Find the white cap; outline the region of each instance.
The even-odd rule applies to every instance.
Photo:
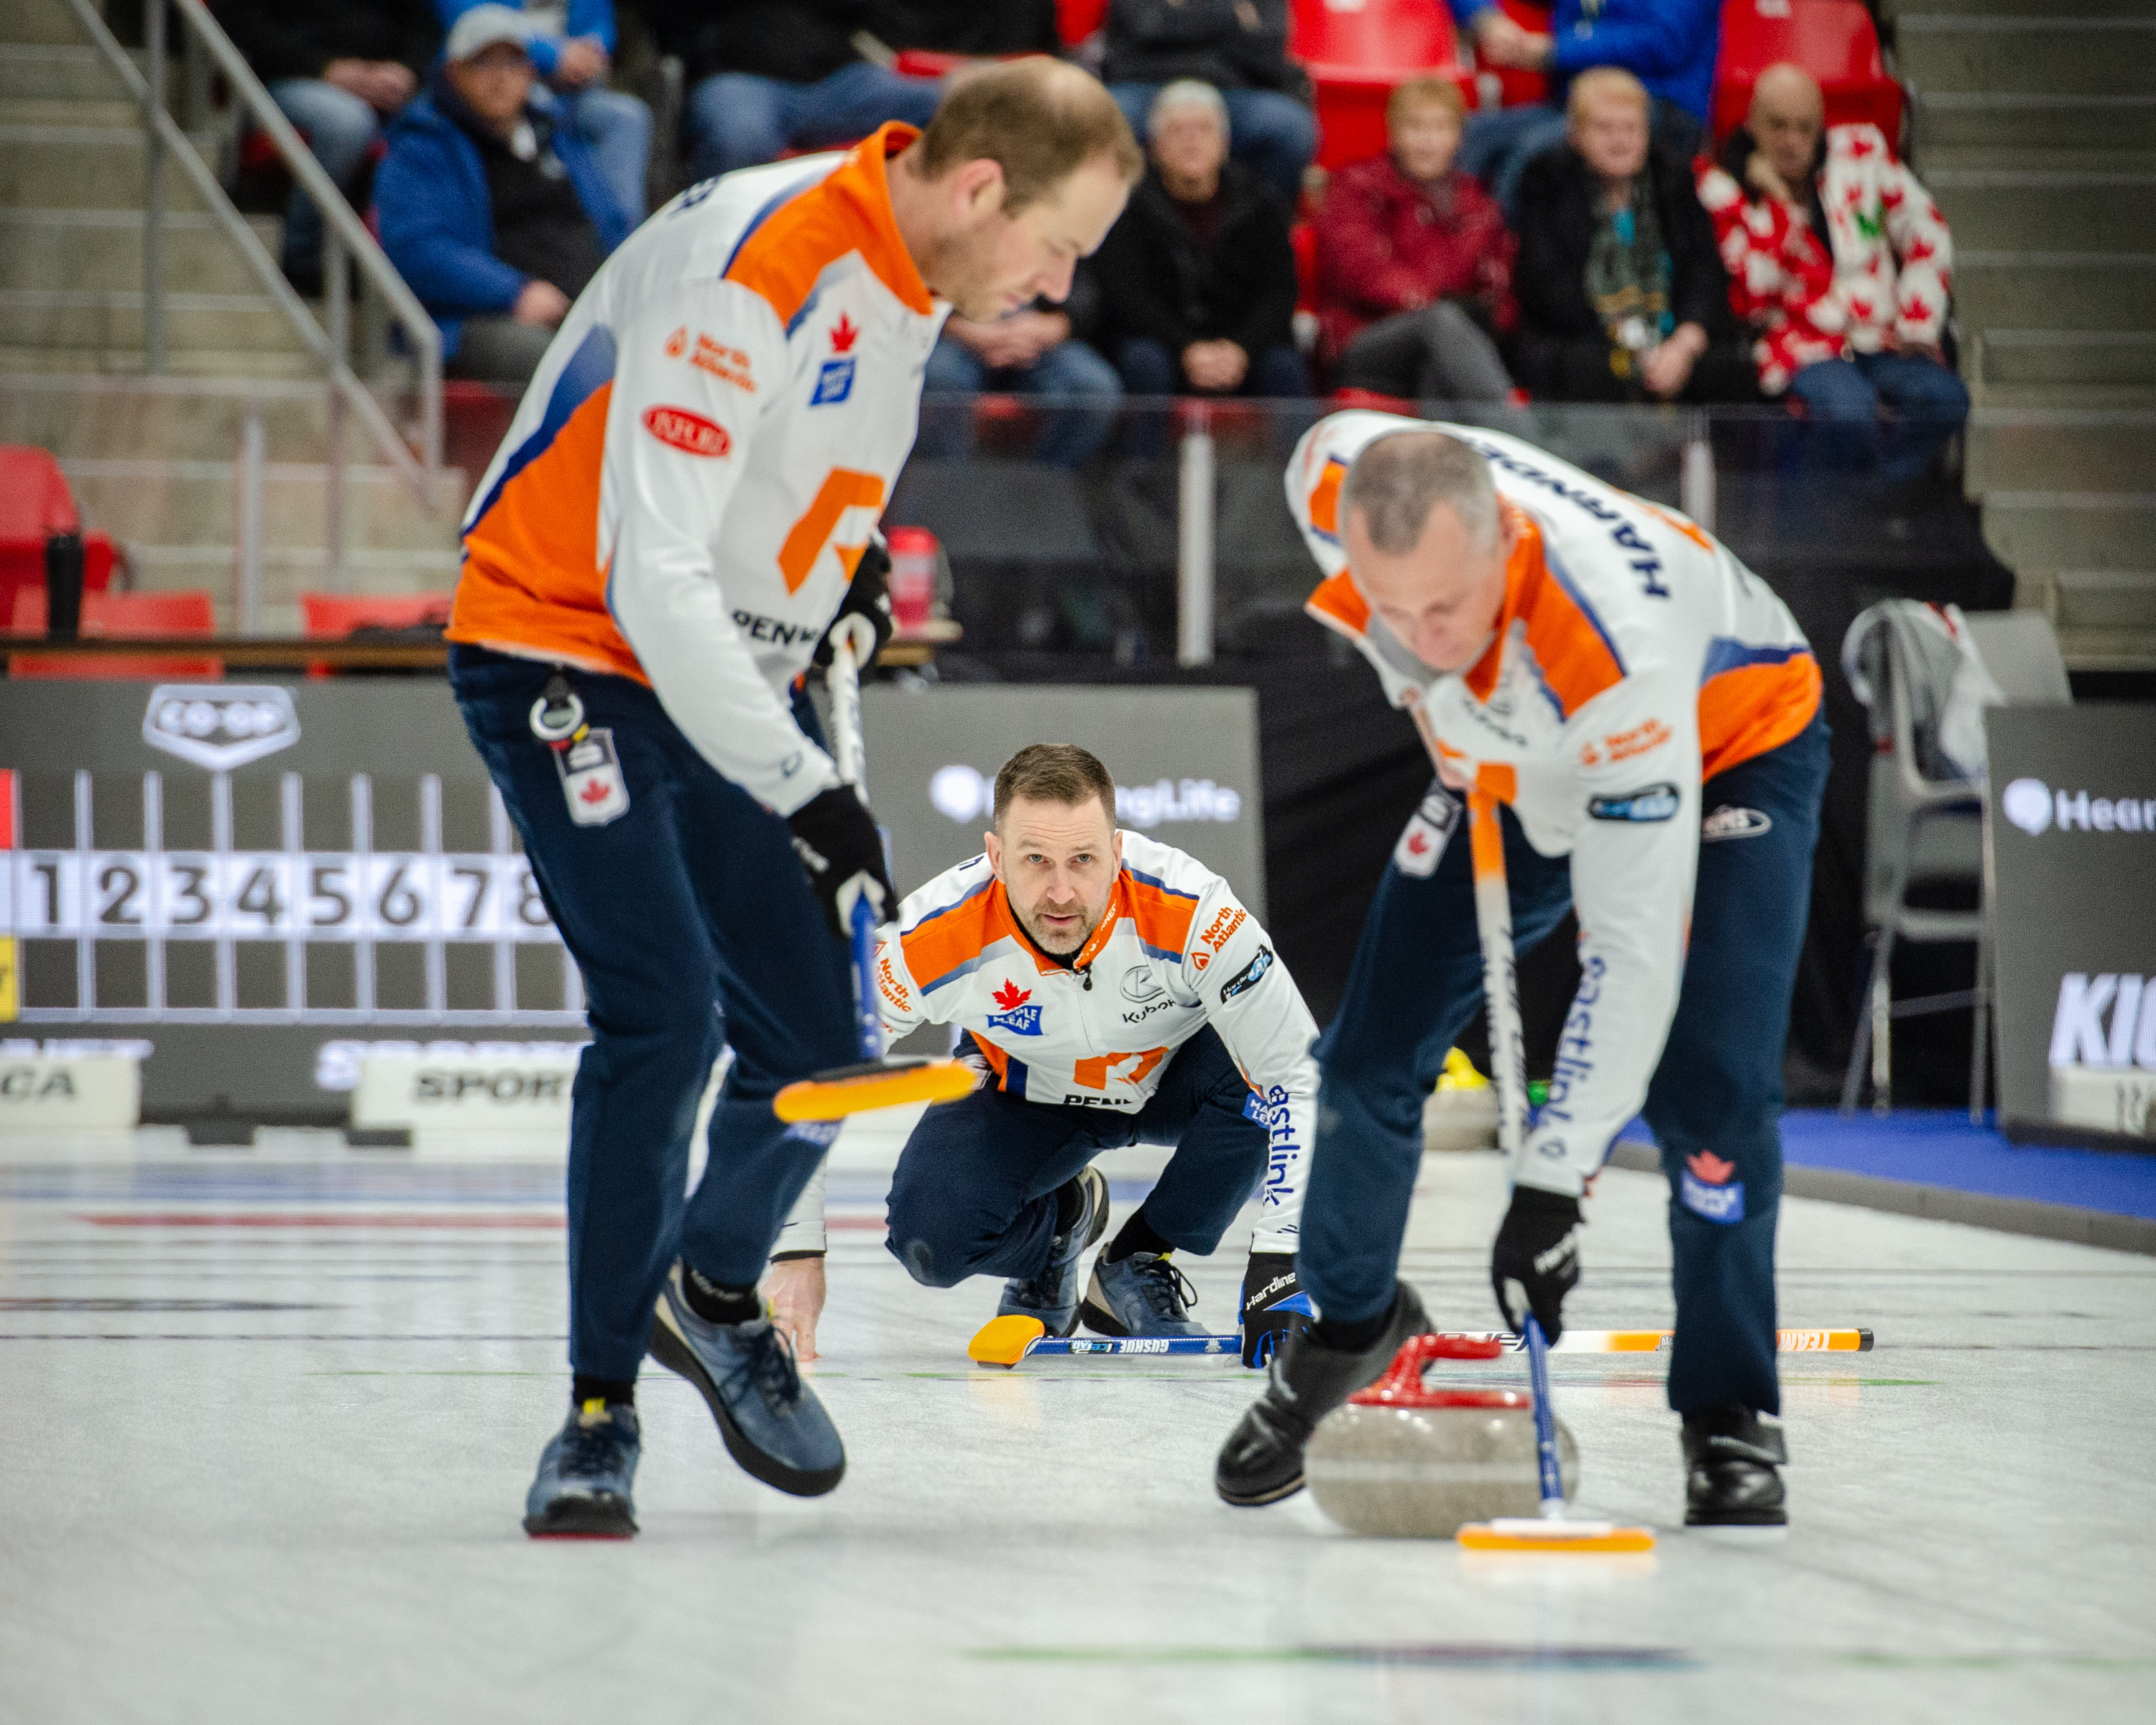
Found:
[[[531,25],[521,10],[506,4],[482,3],[462,13],[449,33],[444,54],[449,61],[459,62],[472,59],[494,44],[510,42],[526,49],[533,34]]]

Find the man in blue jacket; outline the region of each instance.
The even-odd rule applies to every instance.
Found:
[[[617,35],[613,0],[524,0],[522,8],[532,33],[526,46],[539,77],[553,93],[564,119],[591,148],[617,202],[637,223],[644,214],[646,177],[654,125],[650,110],[639,97],[607,87]],[[451,31],[464,14],[493,0],[434,0],[444,28]]]
[[[1652,100],[1655,136],[1686,157],[1691,156],[1709,114],[1718,46],[1720,0],[1556,0],[1549,33],[1528,31],[1509,17],[1495,0],[1449,0],[1456,22],[1485,66],[1548,73],[1552,81],[1551,102],[1476,115],[1468,124],[1456,166],[1480,179],[1513,219],[1519,177],[1529,160],[1565,141],[1565,91],[1572,77],[1591,68],[1612,65],[1630,72],[1645,85]]]
[[[452,28],[443,64],[429,89],[393,125],[375,187],[381,242],[390,259],[442,329],[446,367],[454,375],[521,387],[527,382],[573,300],[635,223],[614,198],[593,151],[548,100],[534,99],[536,70],[528,50],[531,28],[520,12],[490,3],[470,9]]]

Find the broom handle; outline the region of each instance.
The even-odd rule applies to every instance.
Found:
[[[1542,1515],[1549,1520],[1563,1517],[1564,1503],[1548,1378],[1546,1340],[1538,1321],[1530,1312],[1523,1321],[1528,1359],[1537,1439]]]
[[[1468,793],[1470,835],[1475,900],[1483,958],[1484,980],[1493,1077],[1499,1094],[1499,1142],[1516,1173],[1526,1134],[1527,1101],[1523,1071],[1524,1050],[1502,835],[1496,793],[1479,782]]]
[[[860,714],[860,669],[875,649],[874,629],[865,618],[850,614],[839,619],[831,630],[833,654],[826,680],[832,710],[832,754],[841,778],[865,797],[865,753]],[[873,977],[876,942],[875,914],[865,895],[855,901],[850,923],[856,996],[856,1023],[862,1060],[872,1062],[884,1058],[880,1016],[875,1006]]]

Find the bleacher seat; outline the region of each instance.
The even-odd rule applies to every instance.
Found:
[[[87,592],[83,595],[79,632],[85,636],[110,638],[177,636],[209,638],[215,634],[214,601],[207,588],[146,593]],[[12,678],[128,680],[214,680],[223,677],[223,661],[214,657],[85,655],[31,657],[10,655],[8,675]],[[10,613],[13,634],[41,638],[48,619],[47,594],[42,586],[17,591]]]
[[[1498,80],[1502,105],[1507,108],[1548,103],[1551,98],[1551,82],[1547,72],[1490,67],[1487,71]],[[1553,7],[1530,3],[1528,0],[1498,0],[1503,12],[1523,28],[1537,33],[1548,33],[1552,26]]]
[[[300,597],[303,634],[312,639],[345,639],[362,629],[398,630],[444,626],[449,619],[454,595],[449,591],[430,591],[414,593],[387,595],[352,595],[302,591]],[[311,678],[326,678],[333,673],[330,664],[311,661],[307,674]]]
[[[1784,61],[1800,65],[1819,81],[1824,94],[1828,125],[1868,121],[1878,126],[1898,151],[1904,94],[1886,70],[1874,21],[1861,0],[1725,0],[1712,116],[1714,136],[1718,143],[1743,123],[1758,75],[1770,65]]]
[[[0,611],[12,615],[15,595],[26,588],[44,592],[47,540],[52,536],[82,531],[72,491],[56,459],[42,448],[0,445]],[[117,556],[112,541],[102,532],[83,532],[85,590],[103,592],[110,584]]]
[[[1435,72],[1452,78],[1471,108],[1476,101],[1474,75],[1460,65],[1451,17],[1440,0],[1293,0],[1290,13],[1289,53],[1305,67],[1312,82],[1315,108],[1319,124],[1318,165],[1330,170],[1384,151],[1387,143],[1383,112],[1393,89],[1409,77]]]
[[[1111,0],[1056,0],[1058,35],[1067,47],[1077,47],[1103,26]]]

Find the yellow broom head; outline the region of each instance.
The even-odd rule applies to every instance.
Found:
[[[875,1109],[955,1101],[971,1092],[978,1079],[973,1070],[954,1060],[888,1060],[824,1072],[783,1088],[773,1099],[773,1113],[786,1122],[835,1120]]]

